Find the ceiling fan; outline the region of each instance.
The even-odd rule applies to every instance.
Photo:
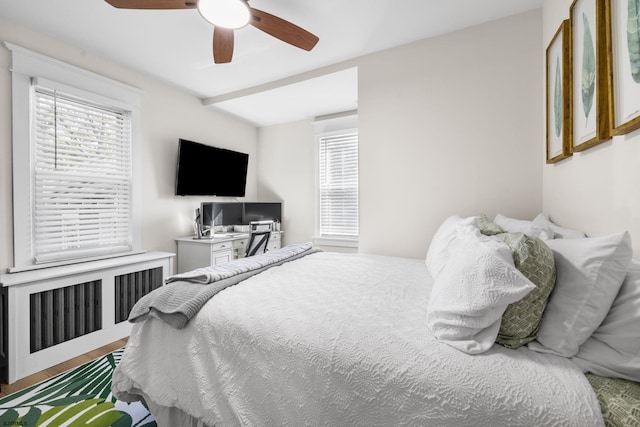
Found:
[[[234,30],[245,26],[249,24],[276,38],[299,48],[309,51],[317,44],[319,38],[311,33],[281,18],[248,6],[248,0],[104,0],[115,8],[134,9],[198,9],[202,17],[214,25],[213,44],[214,63],[227,63],[232,61],[234,46]]]

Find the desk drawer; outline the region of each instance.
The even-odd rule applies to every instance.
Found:
[[[230,250],[223,250],[215,252],[212,253],[211,265],[217,265],[231,262],[234,258],[234,256],[233,251],[229,249]]]
[[[226,242],[215,243],[211,244],[211,252],[216,252],[222,250],[231,250],[233,247],[232,242],[228,241],[224,241]]]
[[[272,233],[269,240],[267,244],[266,251],[276,250],[281,248],[281,233]]]

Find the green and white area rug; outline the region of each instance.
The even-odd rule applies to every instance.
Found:
[[[112,396],[111,391],[112,374],[120,360],[124,349],[119,349],[105,356],[0,399],[0,427],[14,426],[19,427],[43,426],[54,427],[64,426],[73,427],[87,426],[96,427],[157,427],[156,423],[146,408],[139,402],[131,404],[119,401]]]

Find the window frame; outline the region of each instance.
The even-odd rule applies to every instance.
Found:
[[[320,210],[321,206],[320,197],[320,140],[324,137],[352,133],[357,133],[359,138],[358,121],[357,112],[353,111],[342,114],[329,116],[322,118],[318,118],[313,122],[314,130],[314,161],[315,183],[314,212],[315,216],[314,227],[314,243],[318,245],[351,248],[358,248],[359,242],[359,236],[333,235],[322,235],[320,232]],[[358,195],[358,211],[359,209],[359,197]],[[360,173],[358,169],[358,182]],[[358,185],[358,194],[360,187],[359,182]],[[358,229],[360,222],[358,217]],[[360,154],[358,152],[358,163]]]
[[[139,165],[140,153],[141,91],[136,88],[18,46],[5,42],[12,55],[12,141],[13,196],[14,266],[8,270],[14,272],[63,265],[136,253],[141,252],[141,232],[140,169]],[[32,118],[32,108],[36,85],[43,86],[98,103],[129,111],[131,115],[131,213],[132,246],[130,251],[75,259],[36,264],[33,249],[33,221],[34,217],[33,194],[34,163],[32,153],[34,145]]]

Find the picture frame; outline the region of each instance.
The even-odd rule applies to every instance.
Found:
[[[610,139],[612,109],[609,66],[610,46],[607,31],[606,0],[574,0],[570,8],[572,51],[572,131],[572,152],[585,150]]]
[[[638,23],[640,19],[640,0],[612,0],[606,2],[607,28],[610,36],[611,48],[608,65],[611,72],[610,88],[613,110],[611,126],[611,135],[623,135],[640,128],[640,27]]]
[[[572,156],[571,146],[572,142],[572,106],[571,97],[572,91],[571,52],[571,25],[569,20],[565,20],[559,27],[546,50],[546,164],[552,164]]]

